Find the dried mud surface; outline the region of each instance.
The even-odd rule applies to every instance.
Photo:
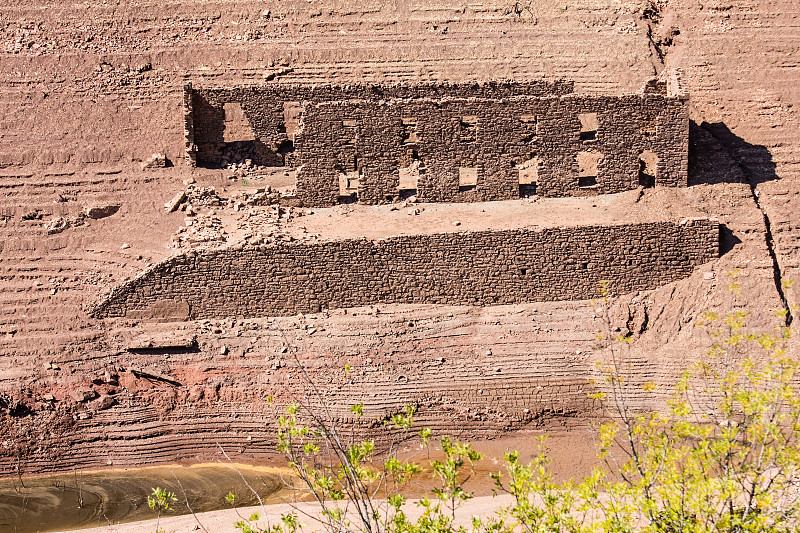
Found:
[[[800,14],[794,0],[658,1],[655,13],[636,1],[531,2],[531,10],[516,18],[506,2],[245,2],[205,1],[71,4],[36,0],[0,4],[0,353],[0,474],[11,475],[100,467],[200,461],[216,456],[218,443],[242,462],[271,457],[271,408],[264,398],[274,393],[280,403],[304,392],[296,357],[342,414],[350,403],[363,400],[370,419],[384,417],[408,402],[420,405],[420,423],[475,439],[512,435],[522,440],[537,431],[585,425],[602,413],[588,397],[603,350],[593,334],[602,326],[595,301],[488,307],[376,306],[287,318],[185,322],[175,309],[175,322],[91,319],[85,311],[108,289],[182,248],[237,240],[421,231],[420,226],[450,228],[455,219],[468,228],[519,223],[527,209],[569,226],[575,206],[544,203],[455,207],[401,205],[386,213],[345,209],[295,218],[246,205],[241,211],[195,202],[204,235],[189,228],[185,212],[167,213],[163,206],[192,180],[226,198],[244,189],[221,171],[190,171],[183,163],[182,83],[262,83],[272,80],[303,82],[572,78],[579,92],[619,94],[638,90],[645,80],[666,66],[681,69],[691,100],[690,187],[684,190],[655,190],[581,205],[594,216],[638,218],[660,213],[717,216],[726,227],[721,258],[702,267],[688,279],[614,303],[615,325],[633,335],[634,379],[667,383],[686,362],[702,356],[709,337],[693,323],[700,311],[748,308],[753,326],[768,330],[777,324],[773,310],[798,302],[797,290],[780,283],[799,276],[800,120]],[[175,167],[142,171],[140,162],[162,151]],[[112,215],[97,219],[81,216],[86,208],[120,206]],[[637,398],[642,406],[660,406],[664,390]],[[58,216],[74,224],[61,232],[47,233]],[[563,454],[580,460],[587,449],[565,447]],[[741,292],[728,292],[730,272],[736,272]],[[347,379],[338,371],[347,363],[355,370]]]

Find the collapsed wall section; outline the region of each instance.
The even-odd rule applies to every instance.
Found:
[[[361,239],[189,252],[163,261],[112,292],[94,311],[95,317],[132,316],[172,304],[188,305],[190,318],[278,316],[378,303],[435,303],[457,305],[485,305],[554,300],[587,299],[597,297],[600,284],[606,280],[613,294],[650,289],[688,276],[696,267],[717,257],[719,249],[719,222],[706,219],[689,219],[679,223],[662,222],[607,226],[591,226],[403,236],[375,241]]]

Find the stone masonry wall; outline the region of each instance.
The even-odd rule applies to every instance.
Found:
[[[647,162],[653,185],[686,186],[688,169],[688,108],[685,93],[669,93],[666,82],[649,83],[641,94],[618,96],[572,95],[569,82],[533,83],[498,82],[489,84],[394,86],[278,86],[206,89],[191,89],[194,146],[198,163],[217,164],[223,145],[225,103],[239,103],[256,137],[262,164],[282,166],[287,145],[290,141],[294,165],[298,167],[297,196],[304,205],[323,206],[340,203],[340,178],[351,176],[359,203],[376,204],[396,201],[403,193],[416,195],[418,200],[438,202],[499,200],[518,198],[522,191],[531,192],[519,168],[524,168],[537,194],[545,196],[577,196],[624,191],[640,186],[640,172]],[[302,119],[292,139],[287,135],[285,105],[299,106]],[[411,190],[400,189],[400,168],[413,168],[418,177]],[[473,175],[469,183],[459,183],[460,168]],[[595,161],[586,167],[582,159]]]
[[[163,261],[112,292],[93,312],[98,317],[131,315],[171,303],[188,303],[191,318],[275,316],[378,303],[426,303],[487,305],[549,300],[589,299],[597,296],[601,281],[610,281],[610,290],[616,294],[650,289],[687,276],[698,266],[717,257],[719,248],[719,223],[705,218],[680,221],[623,225],[494,231],[405,236],[375,241],[362,239],[190,252]]]
[[[307,102],[313,103],[354,99],[378,102],[393,99],[407,99],[453,97],[469,97],[502,98],[521,95],[540,96],[562,95],[572,93],[574,84],[570,81],[559,80],[534,82],[498,82],[449,84],[445,83],[424,83],[409,85],[367,85],[363,84],[341,85],[307,85],[273,84],[245,87],[191,88],[193,121],[195,126],[194,138],[197,148],[196,162],[203,164],[215,164],[219,162],[220,150],[223,145],[224,119],[224,103],[239,103],[251,124],[256,138],[260,140],[268,158],[264,163],[282,164],[282,158],[278,153],[279,146],[289,139],[286,132],[284,120],[285,104]]]
[[[304,128],[295,143],[298,170],[297,194],[309,205],[333,205],[339,201],[339,174],[343,171],[358,172],[358,202],[376,204],[397,200],[400,167],[415,164],[421,170],[415,192],[418,201],[437,202],[506,200],[520,197],[520,165],[531,164],[537,167],[537,194],[544,196],[578,196],[631,190],[639,186],[640,156],[649,151],[657,158],[653,185],[686,186],[688,165],[688,118],[684,101],[659,94],[647,94],[618,97],[567,96],[548,98],[515,97],[501,100],[471,99],[397,100],[380,103],[353,100],[306,105],[304,112]],[[582,187],[579,178],[579,152],[597,154],[596,184]],[[579,114],[596,113],[597,126],[592,139],[582,140]],[[475,168],[476,182],[472,187],[459,186],[459,168]],[[404,142],[411,122],[415,143]]]

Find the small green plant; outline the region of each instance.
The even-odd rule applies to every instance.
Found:
[[[250,185],[250,184],[249,180],[243,178],[241,181],[241,185],[246,187]]]
[[[175,494],[159,487],[157,487],[152,489],[152,493],[147,498],[148,506],[156,512],[157,516],[156,533],[164,533],[164,529],[160,527],[160,518],[163,513],[173,510],[172,504],[178,500]]]

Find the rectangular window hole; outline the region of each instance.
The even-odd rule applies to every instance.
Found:
[[[596,139],[598,124],[597,117],[597,113],[584,113],[578,115],[581,125],[579,137],[581,141],[591,141]]]
[[[537,183],[538,181],[540,162],[539,158],[534,156],[527,159],[516,165],[515,167],[519,172],[518,177],[520,185],[528,185]]]
[[[254,133],[250,124],[240,104],[236,102],[230,102],[223,105],[224,119],[223,142],[229,143],[239,141],[251,141],[255,139]]]
[[[460,118],[459,127],[459,140],[462,142],[475,142],[477,139],[477,134],[478,116],[464,116]]]
[[[353,171],[351,172],[340,172],[339,175],[340,196],[351,196],[357,194],[359,186],[359,175],[358,171]]]
[[[468,188],[464,190],[469,190],[469,188],[475,188],[477,185],[478,172],[476,167],[459,167],[459,188]]]
[[[520,184],[519,189],[520,197],[523,198],[535,196],[537,195],[537,186],[536,182],[531,184]]]
[[[399,168],[399,174],[398,189],[402,191],[403,190],[417,189],[419,178],[419,166],[418,164],[407,167],[403,167]]]
[[[603,157],[601,153],[594,151],[579,151],[576,156],[576,160],[578,167],[578,187],[585,188],[597,186],[597,180],[599,163]]]
[[[419,141],[416,118],[410,117],[401,118],[401,137],[403,145],[412,145],[418,143]]]
[[[295,141],[295,137],[300,127],[300,124],[302,112],[302,106],[300,102],[284,102],[284,125],[283,129],[290,141]]]
[[[655,187],[656,173],[658,162],[658,158],[656,154],[649,150],[645,150],[639,157],[639,178],[638,176],[639,185],[645,188]]]

